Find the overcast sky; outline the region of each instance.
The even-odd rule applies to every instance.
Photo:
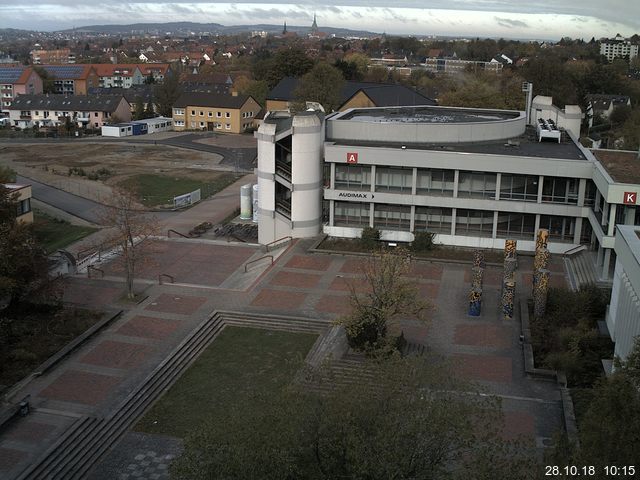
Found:
[[[155,0],[102,0],[98,1],[72,0],[0,0],[0,28],[13,28],[51,30],[98,24],[117,24],[178,21],[213,22],[228,25],[267,23],[280,24],[285,21],[290,25],[310,25],[313,13],[317,14],[319,26],[341,27],[399,34],[440,35],[455,35],[538,39],[543,38],[558,39],[565,35],[574,38],[611,37],[618,33],[627,36],[640,32],[640,0],[431,0],[364,0],[284,1],[274,4],[272,0],[245,2],[223,2],[190,0],[166,2]]]

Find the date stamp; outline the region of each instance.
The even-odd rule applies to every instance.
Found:
[[[545,465],[545,476],[554,477],[569,477],[567,478],[582,477],[599,476],[603,475],[607,477],[631,478],[635,477],[636,471],[635,465],[610,465],[602,467],[567,465],[562,466],[554,465]]]

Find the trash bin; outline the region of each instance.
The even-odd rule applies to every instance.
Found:
[[[28,415],[30,410],[29,402],[26,400],[24,400],[19,403],[19,408],[18,412],[21,417],[24,417]]]

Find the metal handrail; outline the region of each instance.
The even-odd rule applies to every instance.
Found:
[[[284,240],[292,241],[293,240],[292,236],[285,236],[268,243],[265,246],[267,252],[269,251],[269,247],[280,242]]]
[[[170,281],[170,283],[175,283],[175,281],[174,277],[168,274],[159,274],[158,277],[159,284],[161,285],[163,284],[162,279],[163,277],[167,277]]]
[[[266,255],[246,263],[244,266],[244,272],[247,273],[247,268],[249,264],[255,263],[266,258],[270,258],[271,260],[271,264],[272,266],[274,262],[274,258],[273,255]]]
[[[172,232],[179,235],[180,236],[184,238],[190,238],[189,236],[185,235],[180,232],[177,231],[173,229],[169,229],[167,232],[167,237],[170,238],[170,233]]]
[[[566,251],[562,254],[564,258],[565,257],[582,250],[586,249],[586,246],[584,245],[579,245],[577,246],[572,248]]]
[[[97,271],[101,273],[101,278],[103,278],[105,273],[104,270],[98,268],[91,265],[88,265],[87,268],[87,272],[88,278],[91,278],[91,273],[89,273],[93,270]]]

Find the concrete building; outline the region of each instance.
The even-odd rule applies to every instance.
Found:
[[[531,124],[536,126],[538,119],[547,120],[551,118],[559,128],[563,128],[571,132],[576,137],[580,137],[580,130],[583,114],[581,108],[577,105],[566,105],[563,110],[553,105],[552,97],[544,96],[536,96],[533,100],[531,108]]]
[[[43,91],[43,83],[41,78],[35,70],[31,67],[18,66],[16,67],[10,67],[0,66],[0,96],[1,98],[0,111],[7,114],[16,96],[26,94],[41,94]]]
[[[429,57],[425,58],[421,65],[425,70],[436,73],[456,74],[466,72],[470,70],[474,72],[479,71],[485,71],[495,73],[501,73],[503,69],[503,64],[499,62],[490,62],[465,60],[461,59],[457,57]]]
[[[92,96],[88,95],[81,96],[69,95],[42,94],[40,95],[21,95],[15,99],[9,111],[9,117],[13,126],[20,128],[44,127],[65,125],[67,120],[81,128],[99,128],[106,123],[110,123],[112,118],[117,118],[122,121],[131,121],[130,105],[123,96],[111,95]]]
[[[15,202],[16,200],[16,221],[23,223],[33,223],[34,219],[33,213],[31,207],[32,190],[30,185],[8,184],[2,184],[5,188],[9,189],[12,193],[16,195]]]
[[[624,360],[632,349],[634,344],[634,338],[640,335],[640,226],[618,225],[615,240],[616,263],[610,304],[607,311],[606,322],[611,338],[615,343],[614,355]]]
[[[42,49],[37,49],[30,52],[32,62],[34,65],[53,64],[75,64],[76,60],[75,54],[71,52],[69,48],[64,48],[60,49],[52,49],[48,50]]]
[[[204,130],[231,133],[241,133],[252,128],[254,119],[261,109],[260,105],[251,96],[241,95],[228,95],[201,93],[183,93],[175,102],[173,108],[173,123],[176,131],[191,130]]]
[[[605,56],[610,62],[617,58],[627,58],[630,60],[638,56],[638,44],[631,43],[631,41],[623,37],[619,34],[613,39],[603,39],[600,43],[600,54]]]
[[[92,65],[43,65],[39,66],[46,72],[53,83],[53,91],[58,94],[77,95],[86,95],[90,88],[98,87],[99,82],[99,78]]]
[[[149,134],[160,132],[169,131],[173,131],[173,122],[172,118],[164,117],[154,117],[156,118],[151,118],[132,121],[131,124],[140,124],[146,126],[146,132]]]

